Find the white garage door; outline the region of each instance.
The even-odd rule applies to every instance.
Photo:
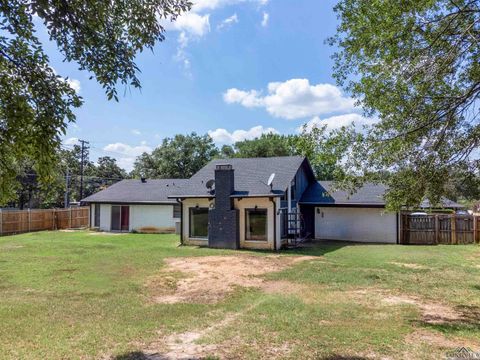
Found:
[[[386,213],[384,209],[372,208],[352,208],[330,207],[319,207],[315,209],[315,237],[319,239],[339,240],[363,242],[396,243],[397,239],[397,221],[395,213]]]

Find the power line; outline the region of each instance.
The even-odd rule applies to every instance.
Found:
[[[80,183],[80,200],[83,199],[83,182],[84,170],[84,166],[85,152],[88,151],[88,146],[89,142],[84,140],[79,140],[81,139],[77,140],[81,143],[81,157],[80,170],[81,174]]]

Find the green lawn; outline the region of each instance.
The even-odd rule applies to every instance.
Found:
[[[147,280],[165,268],[164,258],[198,256],[251,254],[264,259],[270,252],[239,252],[190,247],[178,247],[178,237],[173,235],[93,235],[87,232],[42,232],[0,238],[0,358],[11,359],[143,359],[142,352],[156,344],[160,350],[166,336],[212,328],[196,340],[212,358],[268,359],[273,358],[351,359],[374,358],[438,358],[456,346],[466,345],[480,351],[480,246],[447,246],[343,245],[333,244],[280,253],[285,256],[309,255],[315,257],[279,272],[263,275],[274,290],[268,291],[262,288],[240,287],[215,304],[190,303],[161,304],[151,301]]]

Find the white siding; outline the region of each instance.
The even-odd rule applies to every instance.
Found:
[[[130,231],[137,231],[142,232],[142,230],[156,232],[175,231],[175,221],[173,217],[173,205],[130,205]]]
[[[92,228],[94,227],[95,213],[95,204],[90,204],[90,228]]]
[[[384,209],[372,208],[352,208],[330,207],[319,207],[315,209],[315,237],[319,239],[338,240],[361,242],[396,243],[397,239],[397,217],[396,213],[387,213]]]
[[[105,231],[110,231],[111,219],[111,205],[109,204],[101,204],[100,207],[100,230]]]
[[[180,220],[173,218],[173,205],[129,205],[130,210],[129,225],[129,231],[167,232],[175,232],[175,222]],[[105,231],[111,231],[111,210],[112,204],[100,204],[100,230]],[[94,214],[94,205],[92,205],[92,214]],[[92,217],[92,225],[94,222],[94,217]]]

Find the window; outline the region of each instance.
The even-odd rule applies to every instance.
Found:
[[[245,236],[246,240],[267,241],[267,223],[268,219],[267,214],[267,209],[245,209],[246,213],[245,217],[246,227]]]
[[[296,177],[292,180],[291,187],[291,198],[292,200],[296,199]]]
[[[173,207],[173,218],[181,218],[181,205],[179,204],[174,204]]]
[[[129,206],[122,206],[112,205],[111,210],[111,230],[118,231],[129,231]]]
[[[94,227],[99,227],[100,225],[100,204],[96,203],[94,206]]]
[[[189,238],[208,238],[208,208],[189,208]]]

